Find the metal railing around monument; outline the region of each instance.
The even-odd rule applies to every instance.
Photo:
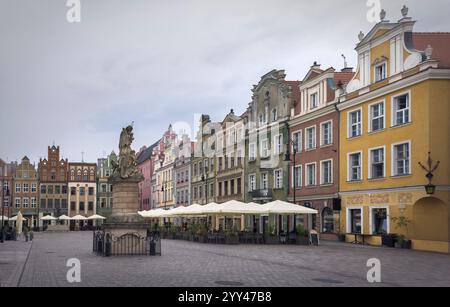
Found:
[[[129,233],[119,236],[115,236],[112,234],[103,230],[93,231],[93,252],[100,256],[139,256],[143,255],[148,256],[154,256],[158,255],[161,256],[161,241],[159,232],[148,232],[146,238],[135,233]]]

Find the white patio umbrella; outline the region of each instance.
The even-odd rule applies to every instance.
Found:
[[[298,205],[291,203],[286,202],[284,201],[276,200],[269,203],[262,205],[264,212],[270,214],[270,213],[275,214],[281,214],[279,215],[286,214],[317,214],[318,212],[317,210]]]
[[[84,220],[82,221],[87,220],[87,218],[81,215],[77,215],[73,217],[70,219],[75,220]]]
[[[181,214],[186,207],[184,206],[179,206],[181,207],[177,207],[173,209],[167,211],[165,214],[166,217],[170,217],[172,216],[179,215],[180,212]]]
[[[20,210],[15,218],[16,218],[16,230],[18,235],[20,235],[22,233],[23,221],[23,216]]]
[[[0,222],[3,218],[3,221],[7,221],[10,219],[6,216],[1,216],[0,214]]]
[[[160,217],[167,212],[166,210],[159,208],[158,209],[146,211],[140,212],[140,215],[144,217],[145,218],[158,218]]]
[[[96,214],[94,215],[93,215],[87,218],[89,220],[103,220],[107,218],[100,215]]]
[[[58,219],[64,221],[73,219],[70,217],[65,215],[61,215]]]
[[[195,216],[204,215],[203,209],[204,211],[204,206],[198,204],[194,204],[187,207],[186,207],[181,211],[177,213],[177,215],[186,216]]]
[[[214,202],[212,202],[203,206],[203,213],[208,214],[217,214],[219,209],[221,206],[221,204],[218,204]]]
[[[45,216],[44,216],[39,219],[45,221],[50,221],[57,220],[57,218],[49,215]]]
[[[264,207],[261,205],[254,203],[246,203],[234,200],[231,200],[216,207],[219,211],[219,213],[224,214],[253,214],[255,215],[265,213]]]

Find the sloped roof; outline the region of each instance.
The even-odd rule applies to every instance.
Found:
[[[450,68],[450,32],[413,32],[413,44],[416,49],[420,51],[424,51],[429,44],[433,49],[431,59],[439,61],[439,68]]]
[[[154,148],[159,144],[160,140],[154,143],[154,144],[147,148],[143,151],[142,152],[137,158],[137,163],[140,164],[151,158],[153,151]]]
[[[341,83],[344,85],[349,83],[353,77],[355,73],[352,71],[353,72],[348,71],[350,72],[335,72],[334,76],[334,80],[336,85],[340,83]]]

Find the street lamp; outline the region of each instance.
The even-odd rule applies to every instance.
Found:
[[[2,200],[1,198],[2,204],[2,215],[1,232],[1,243],[4,243],[4,198],[6,192],[6,196],[10,197],[9,196],[9,188],[5,188],[3,181],[2,183]]]
[[[425,190],[428,196],[429,194],[430,196],[434,194],[436,189],[436,186],[432,184],[432,180],[434,176],[434,174],[433,174],[439,166],[440,162],[441,161],[437,161],[437,162],[433,167],[433,161],[431,157],[431,152],[428,152],[427,168],[421,162],[417,163],[428,173],[425,175],[429,182],[425,187]]]
[[[208,169],[205,165],[204,170],[204,172],[201,178],[202,182],[205,182],[205,193],[206,205],[208,202]]]
[[[296,203],[296,190],[297,184],[295,176],[296,159],[297,149],[297,143],[293,141],[289,136],[288,138],[288,142],[286,145],[286,150],[284,162],[290,162],[291,160],[290,147],[292,144],[293,152],[293,174],[292,172],[293,180],[293,201],[295,205]],[[296,217],[294,213],[293,226],[295,232],[296,226]],[[288,167],[288,174],[290,173],[289,168],[289,164]],[[289,187],[288,190],[289,192]]]

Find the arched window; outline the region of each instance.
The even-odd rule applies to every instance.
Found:
[[[70,172],[70,177],[73,182],[75,179],[75,171],[72,169]]]
[[[333,233],[334,231],[334,214],[332,209],[328,207],[327,207],[323,209],[322,214],[322,232],[325,233]]]
[[[83,181],[88,181],[88,171],[85,169],[83,172]]]
[[[94,171],[92,168],[90,171],[90,175],[89,178],[90,176],[89,180],[91,181],[94,181],[95,179]]]
[[[82,178],[81,174],[82,176],[81,171],[82,170],[78,170],[77,173],[77,181],[81,181],[81,176]]]

